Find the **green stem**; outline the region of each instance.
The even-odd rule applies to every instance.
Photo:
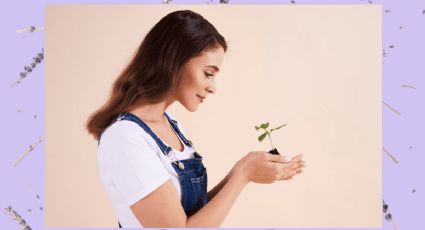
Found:
[[[266,131],[270,141],[271,142],[272,150],[274,149],[271,137],[270,132]]]

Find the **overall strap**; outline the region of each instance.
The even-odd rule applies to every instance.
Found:
[[[129,112],[123,112],[125,113],[119,115],[117,119],[117,121],[122,120],[127,120],[132,121],[136,123],[142,128],[146,131],[145,132],[149,134],[154,140],[161,150],[165,156],[167,156],[171,150],[171,147],[168,146],[164,144],[160,138],[149,128],[147,124],[135,115]]]
[[[192,142],[185,137],[178,127],[177,121],[173,119],[171,119],[167,113],[164,113],[166,117],[170,123],[175,132],[177,133],[180,138],[185,144],[186,145],[192,147]]]

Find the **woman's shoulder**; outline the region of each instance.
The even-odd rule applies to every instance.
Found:
[[[142,141],[146,139],[146,135],[138,124],[134,122],[127,120],[118,120],[120,121],[116,121],[104,130],[101,136],[100,140],[100,144],[103,143],[119,143],[125,141],[139,140]]]
[[[148,159],[156,161],[151,157],[157,157],[158,153],[154,143],[149,138],[148,134],[134,122],[126,120],[121,120],[113,123],[104,131],[100,139],[97,150],[100,161],[120,161],[120,162],[128,160],[138,162],[142,159]],[[121,157],[125,154],[125,158]]]

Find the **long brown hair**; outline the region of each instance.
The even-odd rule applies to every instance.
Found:
[[[167,96],[168,92],[174,88],[179,80],[180,76],[179,72],[184,64],[192,58],[198,55],[204,50],[220,46],[226,51],[227,49],[227,44],[223,36],[216,30],[214,26],[205,19],[199,14],[189,10],[183,10],[170,13],[161,19],[147,34],[137,50],[133,58],[115,81],[113,85],[111,94],[107,102],[90,116],[87,122],[86,127],[89,133],[93,135],[96,140],[99,140],[102,133],[114,120],[120,113],[129,110],[142,103],[156,103],[161,101]]]

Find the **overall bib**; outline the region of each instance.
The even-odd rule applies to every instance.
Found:
[[[195,158],[180,160],[172,162],[172,165],[178,176],[181,189],[181,203],[188,218],[189,217],[201,208],[207,203],[207,173],[202,161],[202,156],[195,150],[194,154]],[[128,112],[124,112],[118,116],[117,120],[128,120],[136,123],[148,133],[154,140],[165,156],[169,154],[172,149],[171,147],[165,145],[162,141],[143,121],[133,114]],[[192,142],[186,138],[184,136],[179,129],[176,121],[172,119],[165,113],[164,114],[171,126],[171,127],[185,145],[192,147]],[[120,228],[122,227],[118,221],[118,223]]]

